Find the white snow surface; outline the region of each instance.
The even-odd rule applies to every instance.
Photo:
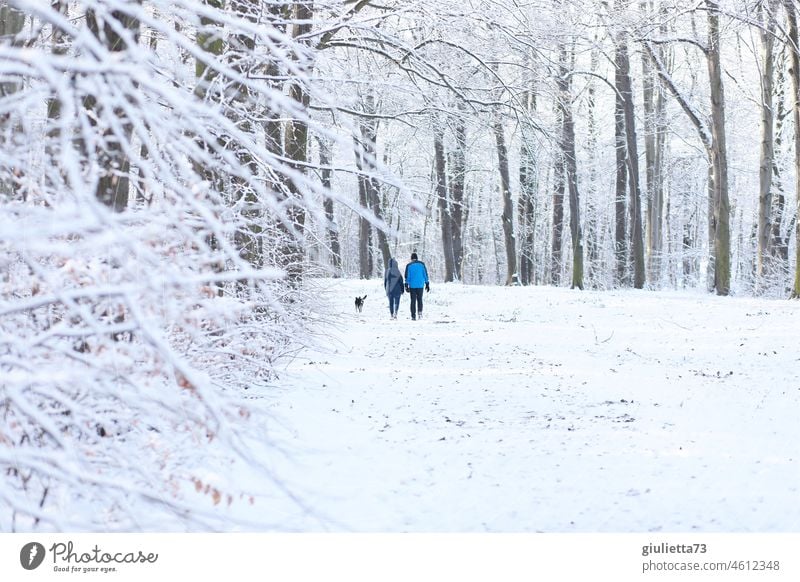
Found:
[[[302,353],[268,397],[272,424],[264,453],[281,482],[301,500],[302,507],[283,498],[260,496],[258,482],[252,482],[256,500],[246,510],[286,529],[301,531],[389,532],[800,532],[800,367],[798,302],[747,298],[722,298],[697,292],[583,291],[549,287],[494,287],[435,284],[425,296],[424,320],[410,320],[408,295],[402,296],[399,320],[391,321],[381,281],[324,281],[331,304],[344,320],[322,347]],[[354,310],[354,296],[368,295],[362,314]],[[238,479],[248,481],[244,468]]]

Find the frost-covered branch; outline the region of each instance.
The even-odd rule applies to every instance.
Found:
[[[261,81],[256,76],[269,64],[281,78],[304,84],[321,104],[330,99],[307,76],[308,48],[282,31],[287,21],[268,23],[200,1],[88,0],[68,5],[19,0],[14,4],[38,32],[28,45],[3,44],[0,77],[16,90],[0,99],[0,184],[0,243],[0,467],[5,477],[0,485],[0,529],[179,529],[281,526],[249,519],[236,506],[253,502],[228,475],[236,462],[261,472],[264,493],[295,498],[253,452],[253,443],[266,442],[264,407],[253,396],[269,388],[285,360],[307,339],[317,306],[303,286],[286,286],[285,272],[306,266],[286,264],[282,248],[306,236],[294,208],[321,217],[320,185],[289,155],[264,143],[264,125],[271,120],[298,120],[317,128],[308,108],[285,95],[282,84]],[[222,51],[206,51],[197,41],[202,30],[220,36]],[[253,39],[249,48],[236,40]]]

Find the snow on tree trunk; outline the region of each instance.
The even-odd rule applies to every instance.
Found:
[[[577,164],[575,142],[575,134],[572,110],[572,98],[567,63],[568,58],[566,46],[562,44],[559,50],[559,75],[557,79],[558,97],[562,124],[560,145],[564,163],[564,170],[567,189],[569,196],[570,220],[570,230],[572,246],[572,276],[571,287],[583,289],[583,252],[580,213]]]
[[[503,208],[501,217],[506,255],[506,274],[505,285],[512,285],[517,283],[516,246],[513,223],[513,206],[511,190],[508,154],[502,122],[498,114],[493,124],[493,129],[497,151],[500,180],[500,186]]]
[[[774,82],[774,35],[776,27],[775,10],[777,6],[777,0],[773,0],[765,7],[759,7],[759,13],[764,27],[760,32],[761,48],[761,142],[759,172],[759,198],[757,232],[756,284],[757,290],[763,290],[765,273],[769,270],[769,262],[773,252],[770,246],[771,239],[772,193],[772,185],[774,160],[774,111],[773,104]]]
[[[796,8],[791,0],[783,0],[787,16],[790,63],[789,69],[792,82],[793,112],[795,131],[795,169],[797,213],[795,219],[796,237],[795,241],[796,251],[794,284],[791,295],[794,299],[800,297],[800,43],[800,35],[798,28]]]
[[[454,122],[454,148],[450,156],[449,173],[449,183],[451,210],[451,227],[453,240],[454,270],[454,275],[457,280],[463,281],[464,277],[463,271],[464,249],[463,233],[465,218],[464,207],[465,203],[466,159],[467,148],[466,123],[462,110]]]
[[[451,204],[448,197],[447,173],[444,146],[444,125],[439,121],[434,119],[433,126],[434,164],[435,187],[440,224],[445,270],[445,282],[452,282],[455,276],[454,249],[451,209]]]
[[[378,247],[381,253],[384,270],[388,265],[388,261],[391,255],[388,239],[383,222],[383,214],[379,192],[380,186],[377,176],[377,140],[379,123],[375,115],[377,110],[374,96],[370,93],[363,97],[364,117],[359,120],[359,137],[355,139],[355,145],[356,165],[359,172],[358,180],[359,184],[360,200],[364,206],[365,213],[360,220],[367,221],[366,227],[361,226],[361,234],[365,237],[359,249],[364,249],[366,263],[361,273],[362,278],[369,278],[373,271],[372,243],[371,238],[372,226],[369,222],[369,212],[373,215],[376,222],[376,233],[378,241]],[[367,245],[362,244],[366,240]]]
[[[665,238],[664,160],[665,146],[665,96],[663,86],[657,82],[653,58],[644,50],[641,54],[642,70],[642,81],[644,116],[644,135],[647,195],[646,224],[645,228],[647,269],[648,277],[652,284],[658,284],[661,275],[663,246]],[[656,11],[652,1],[643,0],[640,4],[642,14],[650,18],[656,17]],[[660,34],[665,38],[667,33],[666,20],[662,18],[659,27]],[[657,48],[664,62],[664,50],[662,45]]]
[[[621,286],[626,284],[628,260],[627,215],[626,208],[628,174],[627,153],[627,145],[625,129],[625,105],[622,93],[618,90],[615,94],[615,108],[614,112],[615,124],[615,148],[616,166],[615,199],[614,207],[615,211],[615,286]],[[615,69],[615,86],[619,87],[622,83],[622,69],[618,65]]]
[[[712,140],[711,151],[714,189],[713,212],[715,225],[714,234],[714,286],[718,295],[728,295],[730,291],[731,272],[730,229],[730,207],[728,191],[728,166],[725,127],[725,103],[720,54],[719,3],[715,0],[706,0],[708,23],[708,66],[711,95],[711,132]]]
[[[334,276],[340,276],[342,267],[339,234],[334,211],[334,200],[329,194],[324,196],[323,204],[326,221],[325,231],[326,233],[326,240],[330,250],[330,258]],[[331,167],[332,163],[331,144],[328,139],[318,137],[320,165],[320,177],[322,185],[327,193],[331,192],[333,179],[332,178],[333,171]]]
[[[633,276],[633,286],[637,289],[643,288],[645,281],[645,267],[641,210],[641,195],[639,182],[638,149],[636,133],[632,84],[630,76],[630,61],[627,48],[627,42],[624,32],[619,32],[616,41],[616,65],[619,73],[616,78],[618,82],[617,88],[622,98],[624,115],[627,173],[629,189],[629,204],[630,246],[632,254]]]

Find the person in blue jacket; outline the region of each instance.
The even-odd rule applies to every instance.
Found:
[[[388,264],[384,277],[384,286],[389,302],[390,315],[392,319],[397,319],[397,313],[401,296],[404,290],[404,280],[399,270],[397,262],[394,258],[390,258]]]
[[[405,272],[405,281],[406,285],[405,290],[410,293],[411,305],[411,314],[412,320],[416,320],[418,315],[422,320],[423,304],[423,290],[430,292],[428,273],[424,262],[418,260],[417,252],[411,253],[411,261],[406,265]]]

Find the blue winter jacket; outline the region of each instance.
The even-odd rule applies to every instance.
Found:
[[[414,260],[406,265],[405,272],[405,280],[408,287],[414,289],[419,288],[423,288],[429,281],[427,270],[424,262],[418,260]]]

